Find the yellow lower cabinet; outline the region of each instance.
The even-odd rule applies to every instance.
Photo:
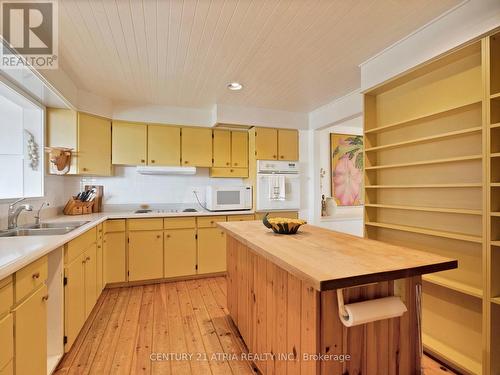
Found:
[[[253,214],[243,214],[239,215],[228,215],[227,220],[228,221],[251,221],[255,220],[255,215]]]
[[[219,228],[198,228],[198,273],[200,274],[220,272],[226,271],[226,237],[224,232]]]
[[[16,374],[42,375],[47,373],[47,309],[46,305],[47,297],[47,287],[44,285],[35,292],[18,306],[14,310],[15,344],[15,362]]]
[[[2,368],[0,370],[0,375],[12,375],[14,374],[13,365],[13,358],[9,363]]]
[[[84,262],[86,256],[84,252],[65,267],[64,307],[64,329],[66,338],[65,353],[69,350],[73,344],[77,336],[85,321],[85,273]]]
[[[87,318],[92,310],[97,300],[97,249],[95,243],[87,249],[84,254],[84,264],[85,304],[85,318]]]
[[[125,232],[112,232],[104,234],[103,247],[103,262],[104,284],[118,282],[122,282],[126,281],[126,263],[125,250],[126,236]]]
[[[104,287],[103,274],[103,239],[101,238],[97,240],[96,256],[96,260],[97,286],[97,297],[99,297]]]
[[[13,317],[11,312],[4,317],[0,319],[0,369],[3,369],[8,363],[12,361],[14,354],[14,340],[13,321]]]
[[[163,277],[163,231],[132,231],[128,233],[129,243],[129,263],[128,267],[129,271],[129,281],[156,279]]]
[[[164,235],[164,267],[165,277],[173,277],[191,275],[196,274],[196,229],[192,228],[187,229],[173,229],[165,230]]]

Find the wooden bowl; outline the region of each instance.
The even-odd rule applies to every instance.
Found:
[[[269,219],[268,217],[269,213],[267,213],[262,220],[263,224],[268,228],[272,229],[274,233],[281,234],[296,234],[300,226],[307,223],[304,220],[294,219],[277,218]]]

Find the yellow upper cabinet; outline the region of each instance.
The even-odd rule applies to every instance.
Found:
[[[231,166],[231,132],[228,130],[213,130],[213,167],[227,167]]]
[[[231,166],[237,168],[248,168],[248,131],[231,131]]]
[[[298,130],[282,129],[278,129],[278,160],[298,160],[299,156],[298,147]]]
[[[179,127],[160,125],[148,125],[148,139],[147,143],[148,165],[157,166],[176,166],[180,165],[181,153],[181,128]]]
[[[257,159],[272,160],[276,160],[278,155],[278,133],[277,129],[269,128],[255,128],[255,139],[256,157]]]
[[[47,108],[47,147],[66,147],[74,150],[69,174],[96,175],[108,176],[112,174],[111,157],[111,121],[107,119],[66,109]],[[52,169],[49,164],[49,173],[53,173]]]
[[[70,148],[76,151],[77,149],[77,112],[73,110],[53,108],[46,108],[46,142],[48,147],[61,147]],[[78,160],[76,157],[72,157],[69,174],[78,174]],[[51,173],[49,168],[49,173]]]
[[[182,142],[181,151],[182,149],[182,166],[212,167],[212,129],[207,128],[183,127],[181,136]]]
[[[147,125],[145,124],[123,122],[121,121],[113,121],[112,128],[112,164],[133,165],[146,165],[147,143]]]
[[[111,175],[112,171],[111,160],[111,121],[107,119],[102,118],[82,113],[78,113],[78,166],[79,174],[92,175]]]

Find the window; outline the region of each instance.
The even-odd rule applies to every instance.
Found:
[[[0,199],[6,199],[26,197],[38,197],[43,196],[44,178],[43,168],[44,154],[43,132],[44,126],[44,109],[27,98],[9,86],[0,81]]]

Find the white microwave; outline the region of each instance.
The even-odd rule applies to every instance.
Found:
[[[207,186],[206,191],[206,208],[211,211],[249,210],[252,210],[252,187],[248,186]]]

